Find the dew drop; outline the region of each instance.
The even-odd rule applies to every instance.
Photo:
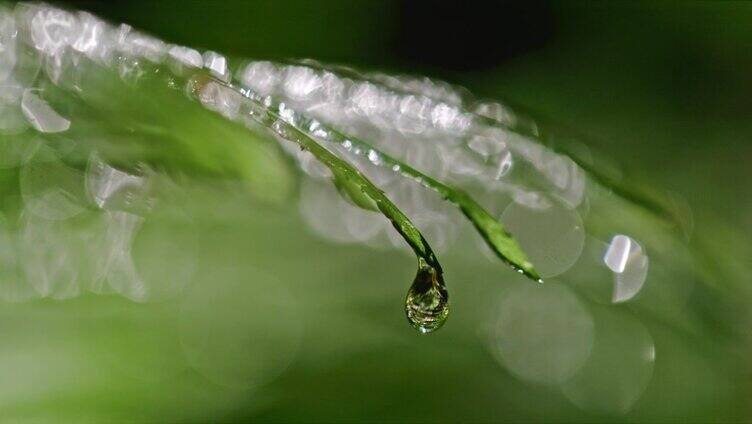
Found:
[[[513,159],[510,151],[504,152],[499,162],[498,169],[496,174],[495,179],[499,180],[503,177],[508,174],[513,165]]]
[[[375,165],[381,165],[382,161],[382,160],[379,154],[375,150],[371,149],[368,152],[368,158],[371,163]]]
[[[615,273],[622,273],[626,267],[626,264],[629,257],[631,243],[631,239],[624,235],[616,235],[612,240],[604,256],[604,262],[609,269]]]
[[[420,258],[420,265],[414,281],[407,294],[405,305],[407,318],[411,325],[422,334],[433,332],[443,325],[449,314],[448,294],[441,273]]]
[[[200,68],[203,64],[203,60],[202,56],[199,52],[194,49],[176,45],[170,48],[168,55],[173,59],[183,65],[194,68]]]
[[[228,82],[230,78],[230,73],[229,73],[227,60],[224,56],[212,51],[208,51],[203,54],[204,67],[209,70],[212,76],[224,82]]]
[[[54,133],[66,131],[70,126],[71,122],[61,116],[54,110],[43,100],[39,97],[30,89],[26,89],[22,95],[21,104],[21,110],[29,122],[37,131],[45,133]]]

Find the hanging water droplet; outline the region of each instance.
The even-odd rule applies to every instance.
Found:
[[[438,329],[444,324],[449,314],[448,294],[442,276],[439,271],[427,264],[424,260],[419,259],[419,268],[414,281],[407,294],[405,305],[406,313],[408,320],[414,328],[423,334],[429,333]]]

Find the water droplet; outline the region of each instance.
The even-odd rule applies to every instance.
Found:
[[[506,144],[503,140],[504,133],[498,129],[494,129],[498,134],[481,134],[473,135],[467,145],[472,150],[485,157],[501,153],[506,148]]]
[[[183,67],[194,68],[200,68],[203,64],[203,59],[201,54],[197,50],[182,46],[175,45],[170,48],[168,55],[171,59],[175,61],[174,71],[179,74]]]
[[[381,165],[382,161],[381,157],[380,157],[379,153],[372,149],[371,148],[368,152],[368,157],[369,161],[375,165]]]
[[[625,235],[618,235],[613,238],[604,257],[604,261],[607,266],[614,274],[614,290],[612,299],[614,303],[624,302],[633,298],[641,291],[646,280],[648,269],[649,260],[643,249],[637,241]]]
[[[224,82],[228,82],[230,79],[230,73],[229,73],[227,60],[224,56],[212,51],[208,51],[203,54],[204,67],[209,70],[212,76]]]
[[[511,152],[507,151],[503,153],[501,158],[499,161],[498,169],[495,178],[498,180],[508,174],[513,165],[513,160]]]
[[[624,271],[630,251],[631,244],[631,240],[628,236],[622,235],[616,235],[612,240],[603,259],[606,265],[615,273],[620,273]]]
[[[272,92],[279,82],[279,78],[277,66],[271,62],[261,61],[259,62],[253,62],[247,65],[245,69],[241,72],[240,81],[246,86],[259,93],[260,95],[265,96]]]
[[[24,115],[32,126],[37,130],[44,133],[54,133],[66,131],[70,126],[71,122],[61,116],[54,110],[43,100],[39,97],[30,89],[26,89],[22,96],[21,105],[21,109]]]
[[[448,293],[444,284],[442,276],[436,269],[430,266],[422,258],[414,281],[407,294],[405,305],[408,320],[414,328],[423,334],[433,332],[443,325],[449,314]]]

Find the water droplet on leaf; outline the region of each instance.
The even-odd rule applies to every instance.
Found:
[[[407,294],[405,305],[407,318],[413,327],[423,334],[429,333],[438,329],[444,324],[449,314],[448,294],[441,273],[421,259],[418,271],[414,281]]]

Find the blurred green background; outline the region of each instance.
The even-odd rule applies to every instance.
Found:
[[[686,199],[693,213],[696,233],[706,235],[731,288],[708,287],[691,273],[659,265],[663,257],[670,263],[673,250],[655,251],[655,273],[648,278],[646,292],[632,305],[604,306],[581,295],[580,301],[595,318],[596,334],[614,335],[597,346],[602,377],[588,376],[589,394],[623,389],[624,410],[609,400],[563,393],[558,386],[531,382],[501,366],[487,340],[499,303],[509,289],[526,298],[525,280],[473,250],[471,229],[463,228],[462,243],[442,256],[454,309],[445,329],[421,338],[404,321],[402,301],[414,269],[413,259],[404,253],[329,243],[313,235],[294,207],[267,206],[212,181],[191,181],[171,204],[194,219],[171,228],[156,226],[155,234],[180,246],[197,243],[195,274],[187,294],[176,301],[140,305],[121,298],[88,295],[63,302],[41,301],[1,307],[6,342],[0,358],[0,417],[15,421],[91,421],[434,422],[605,421],[722,422],[751,420],[752,374],[749,289],[750,241],[752,230],[752,120],[752,4],[739,2],[501,2],[497,3],[364,1],[222,1],[134,0],[126,2],[69,1],[63,4],[143,29],[169,41],[255,59],[311,58],[392,73],[426,75],[459,84],[482,98],[501,99],[586,134],[589,147],[620,164],[626,179],[664,188]],[[625,352],[654,344],[655,363],[648,370]],[[181,266],[180,254],[165,259],[168,270]],[[615,206],[608,216],[619,227],[622,210]],[[563,303],[573,295],[548,288]],[[545,351],[562,343],[531,347]],[[575,305],[561,313],[581,313]]]

